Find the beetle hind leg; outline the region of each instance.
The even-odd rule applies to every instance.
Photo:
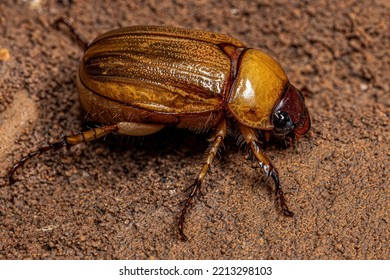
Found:
[[[15,182],[14,177],[13,177],[16,171],[24,166],[29,160],[42,154],[43,153],[53,150],[58,150],[64,147],[70,148],[71,146],[76,145],[80,143],[88,142],[99,138],[112,132],[118,131],[118,124],[109,125],[91,129],[83,132],[80,132],[74,135],[68,136],[63,136],[61,140],[57,142],[49,144],[45,146],[41,147],[35,151],[29,153],[12,166],[8,173],[9,182],[12,184]]]
[[[24,166],[26,162],[27,162],[31,159],[41,154],[51,150],[57,150],[67,145],[66,141],[64,136],[63,139],[60,141],[46,145],[46,146],[41,147],[37,150],[29,153],[25,156],[24,156],[17,162],[12,166],[8,172],[8,177],[10,185],[12,185],[15,181],[14,177],[13,177],[16,171]]]
[[[92,141],[107,135],[107,134],[114,133],[125,135],[136,136],[140,136],[152,134],[160,130],[164,127],[163,125],[147,124],[143,124],[128,122],[120,122],[116,124],[107,125],[95,128],[69,136],[63,136],[61,140],[57,142],[49,144],[45,146],[41,147],[35,151],[29,153],[12,166],[8,173],[9,181],[11,185],[15,182],[14,175],[16,171],[24,166],[26,162],[35,157],[41,154],[51,150],[58,150],[64,147],[70,148],[70,147],[78,144]]]
[[[184,205],[182,209],[178,224],[178,228],[180,236],[185,241],[189,240],[184,233],[184,224],[186,215],[189,209],[193,204],[197,195],[200,193],[201,185],[205,177],[210,169],[210,167],[216,155],[223,140],[226,135],[227,130],[226,125],[226,121],[223,119],[218,125],[214,137],[211,139],[211,143],[208,150],[206,163],[204,164],[195,181],[187,190],[190,192],[186,200],[184,201]]]

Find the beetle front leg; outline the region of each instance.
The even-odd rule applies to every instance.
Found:
[[[240,125],[240,129],[243,136],[246,142],[250,147],[254,155],[257,160],[259,165],[265,173],[267,177],[271,177],[275,184],[275,193],[279,201],[284,214],[285,215],[290,217],[294,215],[289,209],[286,202],[283,191],[282,191],[277,170],[274,167],[268,158],[261,150],[257,143],[258,140],[253,129],[244,125]]]
[[[207,158],[206,162],[198,175],[197,179],[195,181],[188,189],[190,192],[187,198],[184,202],[184,205],[179,219],[178,226],[179,233],[181,237],[186,242],[188,239],[184,232],[184,227],[183,229],[186,214],[189,208],[194,202],[197,195],[200,191],[201,185],[205,177],[208,172],[213,161],[226,134],[227,130],[226,125],[226,121],[223,119],[218,125],[214,136],[211,140],[211,143],[208,150],[207,154]]]

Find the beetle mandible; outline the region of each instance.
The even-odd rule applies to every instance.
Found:
[[[214,131],[205,162],[193,184],[189,188],[189,195],[185,201],[178,222],[178,231],[183,240],[188,240],[183,230],[186,214],[200,190],[203,181],[228,131],[227,122],[236,130],[250,148],[257,162],[267,177],[271,177],[275,185],[275,192],[284,214],[288,216],[293,216],[287,205],[279,180],[278,172],[258,145],[260,141],[267,141],[270,135],[292,141],[306,134],[310,128],[310,118],[301,92],[291,85],[284,71],[274,59],[262,51],[246,47],[243,43],[227,35],[204,31],[171,27],[151,26],[138,26],[122,28],[105,33],[88,43],[67,20],[60,20],[75,34],[85,47],[85,52],[80,63],[77,78],[77,89],[82,107],[92,121],[100,123],[102,126],[69,136],[63,136],[62,140],[42,147],[21,158],[9,171],[9,179],[12,184],[15,171],[23,166],[26,161],[44,152],[91,141],[112,133],[123,135],[138,136],[150,135],[168,126],[172,126],[199,131]]]

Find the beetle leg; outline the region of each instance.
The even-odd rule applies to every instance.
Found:
[[[146,124],[142,124],[127,122],[120,122],[116,124],[103,126],[95,128],[69,136],[63,136],[62,140],[42,147],[35,151],[31,152],[27,155],[23,157],[9,170],[8,175],[9,180],[10,184],[14,183],[13,175],[19,168],[23,167],[26,162],[35,157],[45,152],[52,150],[58,150],[65,146],[69,148],[74,145],[95,140],[104,136],[110,133],[116,133],[126,135],[137,136],[141,136],[151,134],[156,132],[164,127],[163,125]]]
[[[260,167],[262,168],[268,178],[270,176],[273,180],[275,184],[275,193],[279,201],[283,211],[284,215],[289,216],[295,215],[289,209],[286,202],[283,191],[282,191],[277,170],[274,167],[268,158],[261,150],[257,143],[258,140],[253,129],[244,125],[240,125],[241,132],[244,137],[246,142],[250,147]]]
[[[195,198],[200,191],[201,185],[205,177],[209,170],[214,158],[218,152],[220,146],[226,134],[227,130],[226,125],[226,121],[223,119],[218,125],[214,136],[211,141],[211,143],[208,150],[207,155],[206,163],[204,164],[195,181],[188,189],[190,192],[187,198],[184,202],[184,204],[178,224],[178,228],[181,238],[185,241],[189,240],[185,234],[183,228],[186,214],[189,208],[194,202]]]
[[[81,47],[82,46],[84,50],[86,50],[88,46],[88,41],[77,29],[73,24],[71,20],[67,18],[63,18],[61,17],[55,21],[55,26],[56,24],[57,29],[59,29],[59,24],[61,23],[67,26],[72,34],[73,34],[78,41]]]
[[[8,173],[8,176],[10,184],[14,183],[13,175],[19,168],[23,167],[26,162],[35,157],[41,154],[51,150],[58,150],[65,146],[69,147],[80,143],[87,142],[94,140],[108,134],[109,133],[118,131],[118,125],[109,125],[96,128],[83,132],[81,132],[71,136],[63,136],[61,141],[55,142],[39,148],[38,150],[31,152],[25,156],[21,158],[18,162],[14,164]]]

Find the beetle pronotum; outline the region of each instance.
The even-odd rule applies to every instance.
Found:
[[[85,47],[85,53],[80,63],[77,79],[77,88],[81,104],[91,120],[100,123],[100,127],[91,129],[71,136],[64,136],[61,141],[47,145],[21,158],[9,171],[9,178],[12,183],[15,171],[23,166],[26,161],[44,152],[95,140],[110,133],[123,135],[140,136],[152,134],[167,126],[173,126],[200,131],[214,130],[206,160],[197,177],[189,189],[189,194],[184,203],[178,223],[178,228],[181,238],[187,240],[183,230],[186,214],[200,190],[203,181],[227,133],[227,120],[239,133],[251,150],[255,158],[265,174],[273,179],[275,186],[275,192],[285,215],[293,216],[286,203],[277,171],[258,145],[260,141],[267,141],[270,134],[275,136],[292,140],[305,134],[310,128],[310,118],[301,93],[290,84],[285,73],[276,61],[260,50],[248,48],[241,42],[227,35],[197,30],[169,27],[147,26],[138,26],[118,29],[104,33],[88,44],[68,21],[61,20],[70,27]]]

